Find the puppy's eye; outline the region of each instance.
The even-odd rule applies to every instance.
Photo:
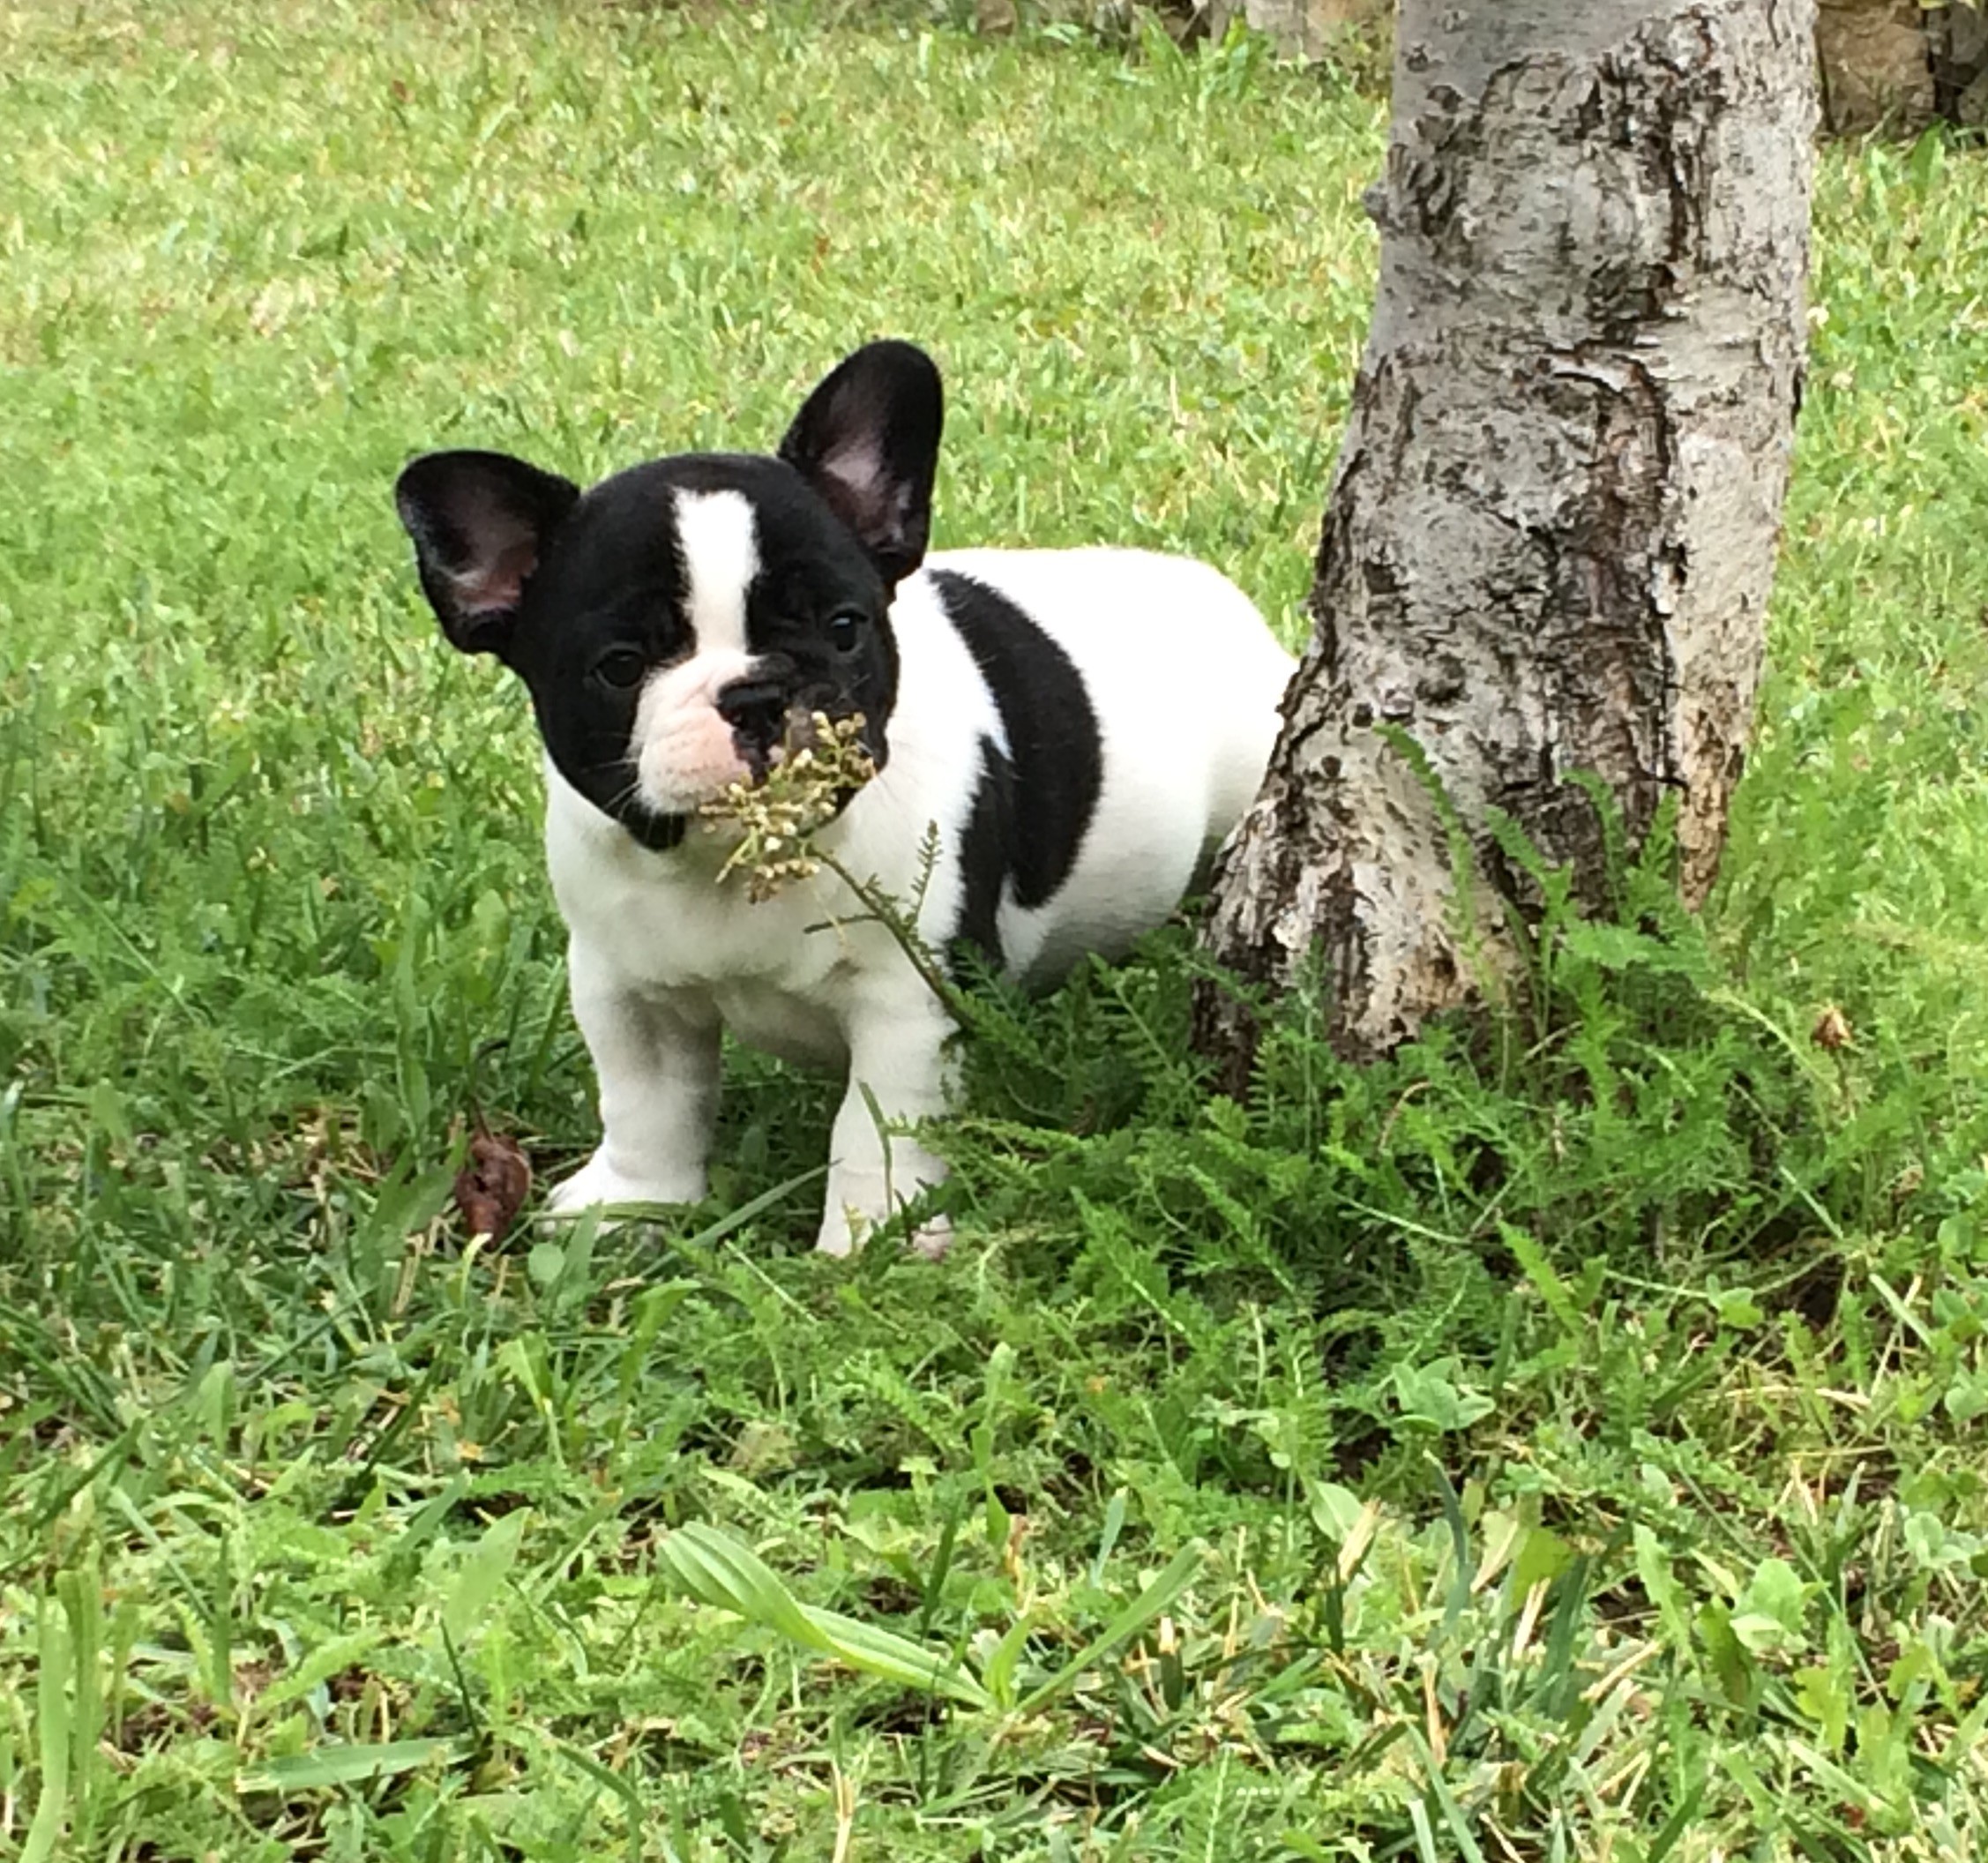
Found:
[[[844,610],[833,615],[828,625],[828,635],[831,645],[839,653],[847,654],[855,651],[861,643],[866,617],[854,610]]]
[[[595,664],[594,674],[604,685],[621,690],[629,689],[639,683],[646,670],[646,661],[641,654],[631,648],[620,648],[607,654]]]

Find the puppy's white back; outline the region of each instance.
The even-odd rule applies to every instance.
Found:
[[[1130,550],[1092,548],[1064,550],[971,550],[939,553],[901,587],[893,612],[907,683],[893,730],[893,755],[958,768],[963,737],[975,729],[999,732],[1000,720],[980,672],[964,649],[931,572],[965,576],[1007,598],[1070,657],[1095,717],[1102,783],[1067,879],[1041,905],[1020,906],[1009,890],[997,916],[1005,969],[1035,985],[1052,982],[1088,951],[1115,957],[1169,914],[1254,797],[1279,726],[1278,705],[1293,663],[1248,598],[1216,570],[1195,560]],[[944,703],[920,704],[929,671],[934,700],[943,688]]]

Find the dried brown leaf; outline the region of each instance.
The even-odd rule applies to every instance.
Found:
[[[1833,1051],[1840,1051],[1851,1045],[1854,1038],[1850,1025],[1841,1008],[1833,1004],[1825,1008],[1812,1031],[1812,1043],[1824,1050]]]
[[[487,1235],[493,1241],[502,1240],[528,1195],[532,1181],[531,1167],[523,1149],[512,1140],[479,1126],[470,1140],[468,1157],[454,1184],[454,1201],[471,1234]]]

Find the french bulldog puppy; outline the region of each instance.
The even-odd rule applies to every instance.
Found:
[[[1246,597],[1210,566],[1125,549],[925,552],[943,408],[938,370],[918,348],[880,340],[849,355],[806,400],[775,455],[689,454],[639,464],[587,489],[507,455],[462,450],[420,456],[400,475],[395,495],[425,592],[452,646],[502,660],[528,690],[545,752],[549,868],[569,932],[572,1002],[598,1073],[603,1141],[588,1163],[553,1192],[551,1208],[700,1201],[717,1107],[721,1029],[782,1058],[846,1069],[848,1089],[833,1125],[819,1248],[839,1255],[945,1172],[911,1129],[947,1105],[951,1016],[899,939],[829,866],[753,902],[744,874],[720,875],[736,841],[697,814],[737,781],[759,782],[819,715],[859,727],[875,771],[815,837],[844,873],[901,902],[941,961],[964,945],[1028,986],[1051,984],[1087,952],[1116,956],[1167,917],[1255,795],[1279,725],[1279,701],[1293,663]],[[941,1218],[914,1239],[934,1252],[945,1239]]]

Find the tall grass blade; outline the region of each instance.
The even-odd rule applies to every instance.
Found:
[[[37,1727],[41,1773],[40,1798],[20,1854],[20,1863],[46,1863],[54,1854],[65,1822],[69,1794],[69,1773],[72,1733],[70,1687],[73,1665],[72,1644],[66,1616],[54,1597],[44,1597],[40,1612],[39,1671],[37,1681]]]
[[[1072,1687],[1081,1673],[1154,1620],[1177,1599],[1200,1571],[1207,1553],[1205,1545],[1198,1539],[1190,1542],[1138,1598],[1111,1620],[1103,1632],[1016,1706],[1016,1715],[1025,1717],[1035,1713]]]
[[[765,1562],[720,1529],[693,1522],[672,1532],[657,1548],[657,1557],[678,1589],[707,1605],[733,1612],[745,1620],[775,1631],[797,1646],[900,1684],[941,1694],[975,1709],[991,1707],[991,1697],[965,1670],[906,1638],[828,1611],[802,1605]]]
[[[301,1755],[279,1756],[243,1769],[236,1775],[235,1788],[241,1794],[273,1793],[281,1797],[392,1777],[426,1768],[457,1764],[474,1756],[481,1743],[471,1735],[433,1739],[410,1739],[376,1744],[325,1747]]]

